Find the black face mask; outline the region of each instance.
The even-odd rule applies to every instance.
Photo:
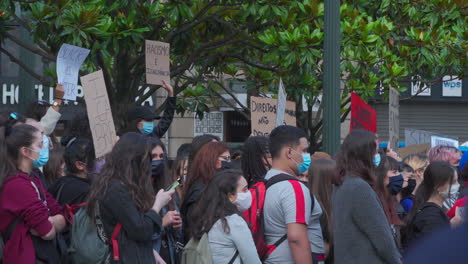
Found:
[[[163,160],[155,160],[153,161],[152,162],[152,177],[158,177],[164,174],[164,164]]]
[[[408,186],[404,188],[401,191],[403,200],[404,199],[408,197],[411,196],[416,187],[417,184],[415,179],[409,179],[408,182]]]
[[[221,164],[221,169],[231,169],[232,167],[232,166],[231,162],[226,161],[222,161]]]
[[[403,176],[400,173],[400,175],[392,177],[390,177],[389,182],[389,183],[387,186],[389,189],[392,195],[397,195],[402,189],[402,187],[404,180]]]

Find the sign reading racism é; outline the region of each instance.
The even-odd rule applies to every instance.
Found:
[[[276,126],[277,106],[278,100],[269,98],[257,97],[251,97],[251,118],[252,136],[268,136],[271,132]],[[295,112],[296,106],[295,102],[291,101],[287,101],[286,106],[284,120],[284,124],[287,125],[296,126],[296,121]]]
[[[170,55],[170,47],[169,43],[166,43],[157,41],[145,40],[146,70],[146,78],[148,84],[162,85],[163,79],[166,83],[170,83],[170,63],[169,59]]]

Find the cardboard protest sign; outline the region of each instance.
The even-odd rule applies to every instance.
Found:
[[[67,44],[63,44],[60,49],[57,58],[57,71],[58,83],[62,84],[65,92],[63,99],[75,101],[77,96],[77,89],[79,69],[90,52],[90,50],[75,46]]]
[[[376,111],[370,106],[366,103],[356,94],[352,92],[351,97],[351,118],[350,131],[357,129],[364,129],[376,133],[377,129],[377,124]]]
[[[162,85],[163,79],[166,83],[170,83],[170,45],[171,44],[157,41],[145,40],[146,70],[146,79],[148,84]]]
[[[444,135],[441,134],[428,131],[421,130],[409,128],[405,128],[405,138],[406,146],[408,146],[427,143],[430,144],[432,140],[432,136],[436,136],[450,139],[459,141],[458,140],[458,138]]]
[[[396,152],[398,152],[399,136],[399,94],[397,90],[393,88],[390,88],[389,103],[389,144],[392,149]]]
[[[257,136],[268,136],[272,130],[276,127],[277,101],[276,99],[267,98],[259,97],[250,97],[251,103],[251,119],[252,135]],[[287,125],[296,126],[296,119],[295,114],[296,110],[296,106],[295,102],[287,101],[285,109],[285,116],[283,125],[285,124]]]
[[[104,79],[102,70],[86,75],[80,78],[82,85],[91,129],[96,156],[98,159],[111,151],[115,142],[116,136],[115,128]]]
[[[458,140],[456,140],[449,138],[442,137],[436,136],[431,136],[431,147],[440,146],[438,145],[448,146],[452,146],[458,148],[459,144]]]
[[[419,145],[414,145],[402,148],[399,149],[399,156],[404,159],[406,157],[412,154],[418,154],[427,155],[427,154],[430,149],[430,144],[417,144]]]
[[[278,92],[277,107],[276,121],[275,123],[276,127],[284,124],[285,115],[286,105],[287,96],[281,77],[280,79]]]

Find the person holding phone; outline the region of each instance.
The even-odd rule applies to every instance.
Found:
[[[102,171],[92,183],[87,204],[87,212],[93,219],[98,211],[103,224],[103,228],[107,237],[112,237],[113,230],[118,223],[122,224],[122,228],[117,237],[118,249],[110,247],[114,255],[118,252],[120,260],[116,261],[112,259],[110,263],[128,264],[140,264],[155,263],[156,259],[153,249],[153,234],[163,232],[163,220],[160,215],[162,210],[172,199],[174,191],[165,192],[164,189],[154,190],[152,186],[151,169],[151,143],[149,137],[136,133],[131,132],[123,135],[114,147],[111,153],[106,156],[106,163]]]
[[[183,247],[182,218],[179,212],[180,198],[176,192],[173,196],[173,200],[167,206],[163,207],[160,214],[162,217],[162,231],[153,234],[153,249],[158,252],[159,256],[164,262],[173,264],[178,263]],[[159,138],[152,138],[149,139],[151,143],[152,173],[152,183],[154,191],[161,189],[174,192],[179,184],[178,180],[171,182],[167,162],[166,148]]]

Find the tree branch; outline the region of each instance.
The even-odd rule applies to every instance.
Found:
[[[220,94],[213,89],[210,89],[211,91],[225,103],[236,111],[240,113],[242,115],[248,120],[252,119],[250,117],[250,116],[243,111],[236,110],[236,109],[235,105],[234,105],[225,98]]]
[[[6,50],[1,47],[0,46],[0,51],[9,57],[10,61],[18,65],[27,72],[34,78],[38,80],[45,86],[54,86],[42,76],[38,74],[35,72],[25,64],[18,59],[12,54]]]
[[[11,14],[16,21],[28,31],[29,31],[30,34],[32,34],[32,29],[28,24],[28,23],[19,17],[13,12],[11,12]],[[48,47],[45,41],[41,40],[39,40],[37,44],[40,48],[50,54],[52,54],[51,50]]]
[[[220,81],[217,80],[213,82],[217,84],[226,92],[226,93],[230,95],[239,106],[245,111],[250,111],[250,109],[243,105],[232,92],[223,85]]]
[[[14,42],[20,46],[26,49],[47,59],[50,61],[56,61],[56,57],[53,55],[46,52],[40,48],[35,47],[30,45],[25,42],[24,42],[17,38],[13,35],[7,32],[4,33],[6,37]]]
[[[250,61],[238,55],[228,55],[228,57],[230,57],[238,59],[246,64],[263,70],[275,72],[277,72],[275,73],[282,72],[278,70],[278,66],[271,66],[261,65]],[[285,72],[284,70],[283,72]]]

